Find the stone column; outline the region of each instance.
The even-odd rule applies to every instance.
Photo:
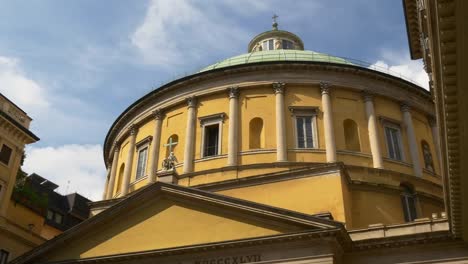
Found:
[[[128,146],[129,146],[126,163],[125,164],[124,172],[121,191],[121,197],[126,196],[124,195],[128,194],[133,164],[133,159],[135,151],[135,147],[137,130],[138,130],[136,126],[132,124],[129,128],[130,136]]]
[[[401,106],[401,110],[403,114],[403,119],[407,134],[408,141],[410,153],[413,166],[413,170],[416,177],[422,177],[422,170],[420,161],[419,156],[418,145],[416,139],[413,123],[412,118],[410,111],[410,107],[406,104],[402,104]]]
[[[106,173],[106,179],[103,193],[102,200],[105,200],[107,198],[107,194],[109,191],[109,186],[110,172],[111,166],[108,166]]]
[[[229,87],[229,123],[228,146],[228,166],[236,166],[238,163],[238,141],[239,119],[239,88],[237,87]]]
[[[195,97],[189,97],[187,100],[188,109],[187,118],[186,134],[185,143],[184,154],[183,173],[189,173],[193,171],[194,151],[194,145],[196,118],[196,111],[197,101]]]
[[[324,121],[324,132],[325,140],[326,156],[327,162],[337,162],[336,153],[336,148],[334,132],[333,117],[331,102],[330,93],[330,84],[325,82],[320,82],[320,88],[322,96],[323,119]]]
[[[441,174],[442,167],[441,158],[440,146],[438,128],[437,123],[435,118],[433,117],[429,117],[428,119],[431,127],[432,137],[433,137],[434,151],[435,151],[438,162],[439,168],[439,174]]]
[[[157,176],[156,178],[156,173],[158,169],[158,164],[160,147],[161,135],[162,123],[163,115],[162,110],[158,109],[154,111],[153,112],[153,116],[155,120],[155,128],[153,134],[152,144],[150,152],[150,156],[151,158],[148,165],[149,177],[148,184],[150,184],[156,182]]]
[[[373,162],[373,167],[376,168],[383,169],[382,152],[381,153],[379,138],[378,133],[377,120],[374,109],[373,96],[370,94],[365,92],[363,95],[368,126],[369,139],[371,151]]]
[[[286,133],[285,114],[284,91],[285,83],[275,82],[277,83],[273,83],[273,87],[276,99],[276,131],[277,147],[276,145],[277,151],[277,162],[283,162],[287,161],[287,150]]]
[[[116,141],[114,144],[114,152],[112,160],[110,175],[107,191],[106,199],[112,199],[115,185],[115,181],[117,173],[118,159],[120,148],[119,144]]]

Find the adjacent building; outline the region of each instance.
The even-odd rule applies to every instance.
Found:
[[[10,203],[10,198],[14,189],[19,168],[24,156],[24,151],[25,145],[36,142],[40,139],[33,133],[29,129],[32,119],[21,109],[6,97],[0,93],[0,263],[6,260],[11,250],[20,252],[24,252],[34,246],[39,244],[39,240],[34,238],[28,239],[24,237],[30,235],[26,228],[17,226],[14,220],[8,217],[8,211]],[[32,244],[29,240],[33,240]]]

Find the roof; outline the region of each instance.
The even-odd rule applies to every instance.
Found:
[[[102,225],[106,225],[110,219],[121,217],[123,213],[149,203],[157,203],[157,199],[163,197],[169,197],[186,200],[192,202],[215,205],[219,206],[232,212],[236,210],[243,214],[243,217],[251,216],[259,219],[276,221],[302,227],[307,231],[314,231],[318,232],[322,231],[335,232],[341,235],[346,243],[352,243],[344,227],[343,223],[313,215],[306,214],[285,209],[262,204],[197,189],[161,182],[157,182],[140,189],[134,192],[118,203],[95,216],[88,219],[26,253],[11,262],[16,264],[25,263],[36,263],[44,254],[54,251],[58,247],[68,243],[72,243],[72,239],[82,236],[84,234],[92,234],[93,228],[102,228]]]
[[[326,54],[312,51],[300,50],[287,50],[282,49],[278,50],[273,50],[253,52],[240,55],[229,58],[208,66],[198,72],[203,72],[215,69],[223,68],[236,65],[241,65],[261,62],[284,61],[311,62],[324,62],[341,64],[354,65],[354,64],[347,60],[342,58],[333,56]]]

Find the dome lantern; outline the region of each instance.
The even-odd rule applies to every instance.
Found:
[[[304,50],[304,45],[301,39],[296,35],[290,32],[278,29],[278,25],[277,20],[278,16],[276,14],[272,16],[273,21],[272,26],[272,30],[264,32],[254,37],[250,42],[248,46],[248,53],[253,52],[271,50],[279,50],[283,49],[296,50]]]

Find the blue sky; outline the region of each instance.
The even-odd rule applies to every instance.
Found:
[[[105,178],[105,170],[102,158],[102,144],[108,129],[116,117],[130,104],[153,89],[174,78],[189,73],[222,59],[245,53],[249,42],[255,35],[271,28],[271,16],[275,13],[279,15],[279,27],[297,34],[303,39],[306,49],[360,60],[387,67],[417,81],[423,86],[427,86],[427,77],[423,71],[421,61],[410,61],[406,30],[401,1],[327,0],[280,1],[214,0],[184,0],[100,1],[90,0],[72,1],[50,0],[0,0],[0,91],[24,109],[34,120],[31,128],[42,140],[28,147],[24,169],[29,173],[36,172],[60,185],[59,192],[79,192],[95,200],[100,198]]]

